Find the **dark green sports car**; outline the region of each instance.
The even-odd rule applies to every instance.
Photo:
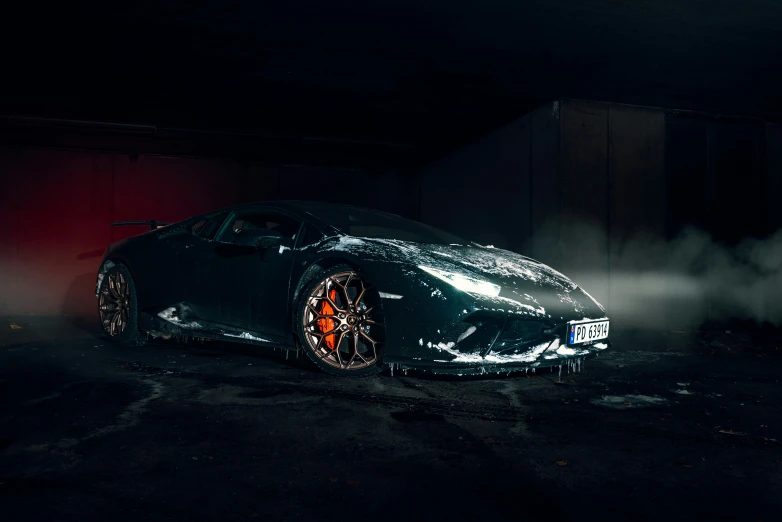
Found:
[[[414,369],[461,374],[512,371],[579,363],[586,357],[608,348],[609,321],[602,306],[566,277],[538,261],[510,252],[471,243],[438,229],[388,213],[335,204],[290,201],[255,203],[224,209],[168,225],[147,222],[154,230],[108,245],[98,274],[97,293],[101,323],[110,338],[124,344],[140,344],[150,337],[217,339],[304,351],[319,368],[338,375],[369,375],[387,368]]]

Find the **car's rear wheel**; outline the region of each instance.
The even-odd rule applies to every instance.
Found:
[[[385,335],[379,293],[368,283],[363,275],[345,265],[339,265],[319,273],[304,289],[298,306],[297,331],[301,347],[308,356],[320,369],[335,375],[356,376],[373,375],[383,370],[383,346]]]
[[[101,327],[110,340],[128,346],[138,346],[144,344],[145,337],[138,329],[138,312],[136,290],[134,281],[128,269],[123,265],[117,264],[104,275],[99,292],[99,314]]]

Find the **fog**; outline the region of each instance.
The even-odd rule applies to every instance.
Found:
[[[735,245],[727,245],[715,240],[704,231],[693,228],[682,230],[675,238],[668,240],[641,231],[621,238],[614,236],[609,246],[606,230],[587,224],[581,224],[563,231],[557,248],[551,251],[552,226],[541,231],[547,238],[538,238],[537,243],[555,254],[551,258],[559,258],[561,266],[551,263],[585,289],[606,307],[616,326],[632,328],[659,328],[682,329],[695,328],[709,321],[745,320],[782,326],[782,229],[763,239],[746,239]],[[564,254],[562,245],[578,245]],[[537,259],[547,262],[542,256]]]

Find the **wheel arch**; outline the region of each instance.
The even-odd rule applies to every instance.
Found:
[[[339,365],[339,370],[335,370],[330,363],[323,362],[320,355],[314,354],[312,343],[307,340],[306,326],[303,320],[308,312],[306,303],[311,289],[322,288],[323,280],[333,274],[339,274],[345,278],[349,271],[360,273],[354,281],[363,280],[367,264],[371,267],[372,263],[362,263],[347,256],[331,256],[323,257],[314,261],[303,271],[295,290],[294,297],[297,308],[291,316],[294,338],[297,343],[297,349],[303,350],[307,357],[322,370],[335,375],[360,377],[374,375],[385,368],[383,361],[383,347],[385,343],[385,337],[384,332],[379,339],[371,330],[366,331],[366,335],[371,335],[375,340],[370,339],[371,345],[362,340],[365,351],[372,350],[375,359],[370,358],[370,362],[364,361],[365,365],[356,370],[343,368],[341,359]],[[373,310],[382,310],[379,295],[375,295],[377,301],[369,305]],[[377,294],[376,290],[369,288],[375,285],[370,282],[370,286],[365,288],[371,293]],[[382,320],[377,324],[383,333],[385,328]],[[359,338],[358,331],[353,331],[353,339]],[[354,349],[358,351],[358,341],[354,341]],[[346,296],[349,302],[355,297]],[[357,330],[359,326],[355,326],[352,330]],[[360,295],[366,295],[361,290]],[[376,341],[380,342],[379,349]],[[374,313],[371,318],[376,319]],[[343,341],[341,335],[338,340]],[[352,356],[348,363],[353,361]],[[347,328],[343,324],[342,329]],[[345,371],[349,373],[340,373]]]
[[[313,279],[314,275],[320,271],[328,270],[330,268],[339,265],[345,265],[357,271],[361,270],[360,264],[355,260],[349,258],[338,256],[327,256],[319,259],[311,263],[302,274],[297,283],[292,296],[292,309],[294,309],[300,298],[301,291],[307,283]]]
[[[99,297],[99,286],[101,283],[103,278],[113,267],[121,265],[127,269],[134,281],[137,291],[137,306],[141,307],[138,289],[138,279],[135,271],[132,265],[125,256],[120,253],[113,252],[103,259],[99,268],[96,280],[96,298]],[[105,268],[107,263],[111,263],[111,265]]]

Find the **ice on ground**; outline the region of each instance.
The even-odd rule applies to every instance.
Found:
[[[617,409],[626,409],[659,406],[666,404],[667,400],[660,397],[633,394],[635,395],[616,396],[614,395],[605,395],[598,399],[593,399],[591,404]]]

